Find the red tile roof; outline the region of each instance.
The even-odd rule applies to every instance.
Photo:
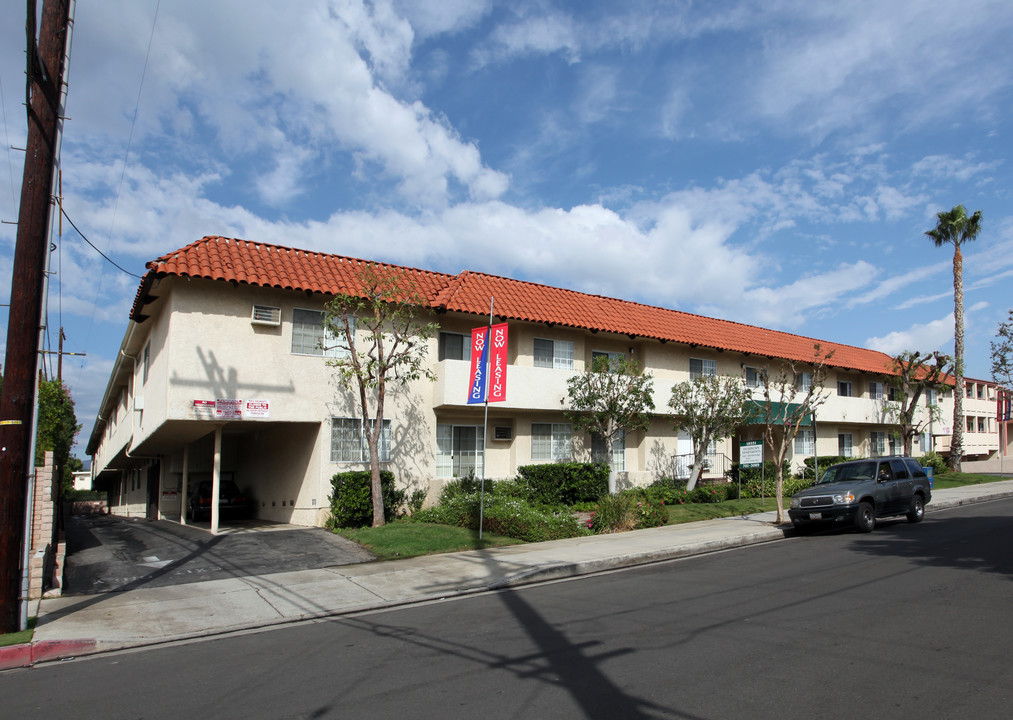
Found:
[[[834,351],[829,365],[874,373],[888,373],[891,357],[880,352],[642,304],[469,271],[454,275],[211,235],[150,262],[131,311],[132,320],[144,321],[143,307],[149,301],[148,292],[155,279],[168,276],[191,277],[331,295],[342,292],[354,293],[361,285],[359,272],[368,265],[382,272],[411,274],[420,292],[434,309],[488,316],[490,298],[494,298],[494,314],[500,318],[597,331],[736,352],[808,362],[813,359],[814,345],[818,341],[824,353]]]

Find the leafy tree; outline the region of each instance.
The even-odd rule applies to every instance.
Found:
[[[326,349],[335,349],[338,357],[328,357],[327,364],[336,369],[339,382],[348,391],[357,392],[362,422],[362,435],[366,438],[369,456],[374,528],[385,524],[379,455],[387,390],[401,388],[421,378],[435,381],[435,374],[425,365],[429,339],[435,335],[438,326],[429,320],[425,299],[411,275],[405,271],[367,263],[358,274],[359,288],[337,295],[326,306],[325,331],[331,345]]]
[[[1000,322],[996,335],[997,341],[991,342],[992,377],[994,381],[1009,389],[1013,389],[1013,308],[1009,312],[1009,319],[1005,322]]]
[[[963,411],[964,381],[964,319],[962,270],[963,262],[961,246],[976,239],[981,229],[982,214],[980,210],[968,217],[965,209],[961,203],[950,210],[937,213],[937,226],[933,230],[925,231],[925,235],[933,239],[936,248],[948,243],[954,246],[953,266],[955,339],[953,364],[956,383],[952,439],[949,460],[950,468],[956,471],[960,470],[963,451],[963,437],[964,415]]]
[[[74,411],[74,403],[68,391],[60,380],[40,380],[38,395],[39,406],[38,413],[38,426],[36,438],[35,464],[38,466],[43,464],[46,451],[53,451],[55,467],[62,470],[67,468],[71,449],[75,438],[82,426],[77,423]]]
[[[906,351],[893,358],[888,383],[893,390],[885,405],[888,414],[898,426],[903,444],[903,455],[912,456],[913,438],[924,430],[931,421],[939,416],[938,406],[934,404],[930,405],[928,414],[917,417],[918,401],[923,393],[944,388],[953,359],[937,351],[923,354],[917,351]],[[931,360],[935,360],[934,366],[926,364]]]
[[[686,488],[688,492],[694,489],[701,474],[708,446],[711,442],[729,437],[744,420],[747,412],[747,404],[752,397],[751,391],[747,388],[741,377],[704,375],[675,385],[668,403],[674,414],[672,421],[674,429],[687,432],[692,437],[694,453],[693,468]]]
[[[820,345],[815,343],[813,359],[809,364],[788,360],[781,364],[772,375],[766,368],[759,373],[764,403],[756,409],[754,416],[764,425],[763,437],[772,454],[776,469],[775,492],[778,524],[785,522],[783,503],[784,487],[784,466],[788,451],[807,416],[812,416],[817,408],[827,401],[829,394],[823,392],[828,372],[827,363],[833,356],[833,350],[824,354]],[[803,381],[803,373],[809,374],[808,387]]]
[[[595,357],[589,369],[568,379],[569,409],[564,413],[576,428],[598,433],[606,444],[609,469],[609,494],[616,491],[616,478],[613,466],[613,443],[622,432],[628,433],[640,429],[646,430],[650,421],[650,413],[655,407],[652,395],[653,377],[644,371],[639,363],[624,356],[612,357],[604,356]]]

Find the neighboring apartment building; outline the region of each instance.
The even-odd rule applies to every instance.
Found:
[[[130,314],[130,320],[87,447],[97,485],[108,489],[113,513],[178,519],[196,482],[213,478],[230,479],[255,500],[259,518],[315,526],[326,518],[331,476],[342,470],[367,468],[354,396],[341,390],[324,356],[323,308],[333,292],[353,292],[366,261],[220,237],[207,237],[149,263]],[[388,399],[381,459],[403,485],[437,490],[444,480],[473,471],[491,478],[511,477],[522,464],[589,458],[603,450],[595,439],[575,433],[564,415],[568,378],[586,368],[597,353],[625,354],[639,361],[653,376],[657,415],[647,432],[631,433],[617,443],[615,465],[623,483],[646,484],[659,477],[684,475],[691,442],[674,430],[665,414],[672,385],[703,373],[738,375],[753,384],[759,370],[789,360],[802,363],[813,360],[814,339],[655,307],[467,271],[452,275],[379,264],[381,272],[405,273],[428,300],[441,332],[429,345],[436,382],[419,381]],[[901,451],[885,413],[889,356],[875,351],[820,341],[823,352],[834,351],[826,386],[832,395],[792,445],[794,465],[811,454],[865,456]],[[509,323],[507,400],[490,405],[487,443],[482,406],[467,405],[470,330],[487,323],[491,297],[495,299],[496,321]],[[712,447],[716,474],[737,459],[739,442],[760,437],[761,426],[745,425],[735,436]],[[937,398],[943,417],[952,417],[952,392]],[[922,450],[943,439],[949,429],[933,428]]]

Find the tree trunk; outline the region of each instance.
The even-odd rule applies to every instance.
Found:
[[[954,358],[955,382],[954,411],[949,466],[953,471],[960,472],[963,449],[963,431],[964,423],[963,400],[965,392],[963,379],[964,369],[963,365],[964,345],[964,321],[962,267],[962,255],[959,244],[955,244],[953,264],[954,290],[954,311],[955,333]]]
[[[701,443],[699,450],[694,447],[694,462],[691,471],[690,477],[687,483],[686,491],[693,491],[702,474],[703,466],[706,454],[706,448],[709,443],[709,439],[707,443]]]

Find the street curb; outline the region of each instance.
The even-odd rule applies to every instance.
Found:
[[[30,666],[40,662],[44,662],[97,653],[97,642],[93,640],[67,640],[65,641],[43,641],[14,645],[0,648],[0,671]]]

